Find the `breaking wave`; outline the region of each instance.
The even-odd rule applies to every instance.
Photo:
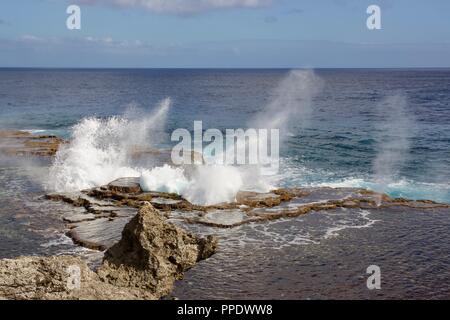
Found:
[[[61,192],[82,190],[106,184],[120,177],[135,177],[140,175],[140,169],[130,167],[130,153],[137,147],[147,145],[156,139],[151,133],[161,133],[172,101],[168,98],[161,102],[154,112],[144,117],[139,117],[134,109],[129,111],[129,115],[122,117],[112,117],[105,119],[91,117],[83,119],[72,128],[72,137],[69,143],[60,148],[52,165],[47,183],[47,189]]]
[[[272,186],[261,174],[263,168],[255,167],[241,167],[213,164],[196,166],[187,174],[184,168],[165,165],[161,167],[140,167],[132,164],[130,155],[135,148],[152,147],[155,140],[164,129],[171,100],[168,98],[163,100],[152,114],[135,116],[112,117],[105,119],[91,117],[84,119],[72,128],[72,139],[67,145],[63,145],[58,152],[51,168],[47,185],[47,189],[58,191],[75,191],[103,185],[121,177],[140,177],[141,188],[146,191],[161,191],[178,193],[193,203],[209,205],[224,202],[234,201],[239,190],[268,191]],[[287,128],[297,120],[302,120],[311,107],[311,100],[317,92],[320,81],[313,71],[294,70],[290,72],[275,91],[274,98],[250,123],[262,128]]]

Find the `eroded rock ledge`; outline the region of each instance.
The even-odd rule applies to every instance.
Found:
[[[194,266],[197,261],[207,258],[213,254],[217,247],[217,239],[211,236],[201,238],[167,222],[165,217],[149,203],[144,203],[139,211],[124,228],[121,240],[105,252],[103,263],[96,272],[90,270],[84,261],[77,257],[67,256],[39,257],[22,257],[15,259],[6,259],[0,260],[0,299],[157,299],[170,293],[175,280],[182,278],[184,271]],[[76,277],[78,271],[80,276],[78,281]]]
[[[63,145],[66,141],[54,135],[42,135],[34,134],[24,131],[0,131],[0,153],[12,156],[54,156],[62,143]]]
[[[350,188],[304,188],[278,189],[267,193],[245,192],[239,192],[235,202],[208,206],[194,205],[179,195],[160,192],[143,192],[140,187],[138,178],[121,178],[107,185],[75,193],[49,194],[45,198],[57,201],[63,201],[72,205],[75,209],[64,216],[64,220],[68,222],[69,230],[67,234],[76,243],[92,249],[105,250],[120,240],[120,233],[124,226],[144,203],[149,202],[167,217],[169,222],[180,221],[191,224],[200,224],[218,228],[233,228],[243,224],[255,222],[262,223],[275,219],[295,217],[313,211],[332,210],[338,208],[380,209],[397,206],[426,209],[443,208],[449,208],[449,205],[436,203],[432,201],[415,201],[403,199],[393,199],[386,195],[362,189]]]

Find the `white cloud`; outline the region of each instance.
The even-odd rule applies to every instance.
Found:
[[[109,47],[124,48],[128,48],[132,49],[150,47],[150,45],[143,42],[139,40],[116,40],[109,36],[102,38],[97,38],[89,36],[82,39],[70,40],[65,41],[70,41],[78,43],[82,45],[87,44],[93,44],[98,46]]]
[[[47,41],[47,39],[41,38],[33,35],[27,34],[26,35],[22,35],[19,40],[26,43],[42,43]]]
[[[213,10],[237,8],[256,8],[266,6],[272,3],[274,0],[81,0],[78,2],[89,4],[94,4],[113,5],[125,7],[133,7],[144,8],[152,12],[158,13],[175,14],[183,15],[188,14],[193,14],[206,11]]]

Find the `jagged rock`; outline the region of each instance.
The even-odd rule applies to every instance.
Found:
[[[149,290],[158,297],[169,294],[175,280],[183,278],[183,272],[192,267],[198,261],[212,255],[217,247],[217,238],[210,236],[206,238],[200,238],[182,229],[167,222],[160,212],[153,207],[150,203],[146,203],[139,211],[137,215],[126,225],[123,231],[121,240],[105,252],[104,262],[98,270],[99,276],[105,281],[120,287],[142,289]]]
[[[54,300],[93,299],[97,300],[138,299],[154,299],[157,298],[148,291],[135,288],[119,288],[107,283],[101,281],[97,274],[90,270],[86,263],[79,258],[71,256],[54,256],[52,257],[22,257],[15,259],[6,259],[0,260],[0,299],[25,299]]]

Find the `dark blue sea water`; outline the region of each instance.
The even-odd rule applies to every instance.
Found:
[[[321,83],[307,108],[308,112],[300,114],[286,130],[287,137],[282,146],[282,166],[278,180],[280,185],[308,185],[361,186],[385,191],[394,196],[429,199],[450,202],[450,70],[422,70],[322,69],[313,71]],[[83,118],[90,116],[105,117],[124,114],[131,105],[150,111],[164,98],[171,97],[174,104],[169,111],[166,129],[169,133],[178,128],[192,129],[194,120],[203,120],[203,128],[246,128],[247,123],[278,97],[280,84],[289,74],[289,70],[109,70],[60,70],[0,69],[0,129],[40,130],[65,137],[70,136],[70,128]],[[377,172],[375,165],[378,156],[396,148],[392,161],[393,165],[387,171]],[[295,94],[297,83],[286,89],[286,94]],[[407,146],[390,145],[393,140]],[[409,118],[406,124],[397,118]],[[406,127],[396,131],[394,127],[402,125]],[[280,114],[284,107],[280,103]]]

